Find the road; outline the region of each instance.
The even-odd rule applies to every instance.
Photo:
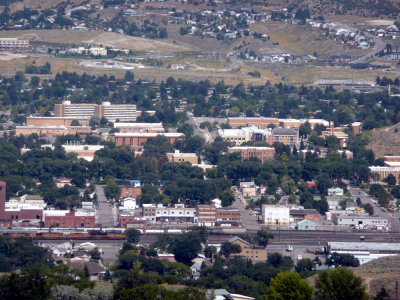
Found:
[[[116,214],[115,207],[109,202],[107,200],[104,193],[104,186],[96,185],[96,192],[98,199],[98,207],[96,217],[96,223],[101,224],[101,227],[114,227],[114,221],[116,221]]]
[[[374,209],[374,216],[378,216],[383,218],[387,218],[391,226],[391,231],[396,232],[400,232],[400,222],[397,214],[395,213],[393,214],[383,209],[373,202],[373,199],[366,193],[360,189],[359,188],[355,188],[349,187],[349,191],[351,194],[355,199],[359,197],[360,198],[362,203],[364,204],[368,203],[372,205]]]
[[[223,123],[227,123],[227,119],[225,118],[221,118],[201,117],[194,117],[192,113],[188,113],[189,121],[189,123],[193,126],[194,130],[194,135],[197,135],[203,138],[207,144],[212,143],[214,138],[212,134],[206,130],[200,129],[200,124],[207,121],[211,123],[212,125],[215,121],[216,122],[220,124]]]
[[[240,212],[241,213],[243,226],[249,231],[258,231],[261,227],[257,220],[254,216],[250,214],[249,210],[246,209],[246,202],[243,198],[238,190],[234,190],[235,196],[235,200],[233,204],[232,205],[233,208],[238,208]]]

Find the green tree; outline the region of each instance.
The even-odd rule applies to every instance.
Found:
[[[326,300],[365,300],[369,298],[363,285],[361,277],[355,276],[352,271],[345,268],[340,267],[333,270],[328,270],[320,272],[315,282],[316,298]]]
[[[80,124],[78,120],[74,119],[73,121],[72,119],[71,126],[80,126]]]
[[[231,206],[235,199],[235,196],[233,191],[229,189],[226,189],[219,194],[219,198],[221,199],[222,206],[226,207],[227,206]]]
[[[261,227],[263,228],[259,230],[256,235],[256,240],[258,244],[259,245],[265,247],[268,245],[269,239],[273,238],[273,235],[269,232],[268,228],[264,227]]]
[[[386,177],[385,182],[386,180],[386,182],[389,186],[393,186],[396,185],[396,179],[394,175],[390,174]]]
[[[371,216],[374,215],[374,210],[373,206],[369,203],[367,203],[363,205],[364,210]]]
[[[275,278],[271,279],[270,287],[268,291],[267,300],[311,300],[312,298],[313,290],[306,280],[300,278],[299,274],[295,273],[291,271],[280,272]]]
[[[360,265],[359,260],[352,255],[350,254],[345,254],[333,252],[327,259],[326,262],[327,265],[332,266],[332,265],[338,267],[336,266],[351,267],[357,267]]]
[[[226,257],[228,259],[229,259],[231,254],[234,253],[239,253],[242,251],[241,246],[237,244],[233,244],[229,242],[226,242],[221,245],[220,253]]]
[[[131,243],[135,243],[139,242],[140,236],[140,231],[134,228],[130,228],[125,230],[125,234],[127,239],[127,242]]]
[[[115,183],[114,180],[110,179],[107,183],[105,187],[104,186],[104,191],[106,198],[113,201],[119,199],[121,191],[121,190],[120,186]]]
[[[97,261],[101,259],[101,254],[98,248],[97,247],[95,248],[90,252],[91,258],[92,259]]]

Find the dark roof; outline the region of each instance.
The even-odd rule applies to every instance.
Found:
[[[319,214],[317,210],[315,209],[291,209],[290,211],[290,215],[302,215],[315,214]]]
[[[273,129],[273,135],[292,135],[297,136],[298,132],[297,130],[290,128],[277,128]]]
[[[97,263],[93,262],[78,262],[76,263],[72,263],[70,264],[71,268],[82,270],[84,270],[86,264],[89,274],[89,275],[93,275],[105,272],[105,268],[101,266]]]

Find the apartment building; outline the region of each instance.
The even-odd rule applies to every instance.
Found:
[[[241,249],[241,253],[233,253],[232,256],[239,256],[244,258],[249,259],[254,262],[265,262],[267,259],[267,251],[265,247],[252,245],[252,244],[236,236],[228,240],[229,242],[233,244],[240,245]]]
[[[108,102],[103,102],[101,105],[85,103],[71,103],[71,101],[64,101],[60,104],[55,104],[55,116],[58,117],[83,118],[90,118],[97,115],[100,119],[104,117],[111,122],[121,121],[122,122],[135,122],[137,117],[136,104],[127,104],[115,105]]]
[[[0,38],[0,49],[4,49],[5,50],[10,49],[8,50],[15,49],[24,49],[29,47],[29,40],[25,40],[16,38]]]
[[[261,147],[241,146],[238,146],[234,147],[228,147],[228,153],[238,153],[242,156],[242,160],[248,160],[253,157],[259,159],[262,163],[266,160],[273,159],[273,158],[275,154],[275,148],[271,147]]]

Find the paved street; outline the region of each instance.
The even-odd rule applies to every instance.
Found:
[[[359,188],[355,188],[349,187],[349,191],[351,194],[355,199],[360,198],[362,203],[364,204],[369,203],[373,206],[374,210],[374,216],[377,216],[388,219],[390,224],[391,224],[391,231],[398,232],[400,232],[400,222],[397,214],[395,213],[393,214],[375,204],[370,196]]]
[[[261,226],[257,221],[256,217],[250,214],[248,210],[246,210],[246,203],[242,196],[241,197],[240,192],[236,191],[238,192],[235,192],[235,200],[233,204],[232,203],[232,207],[237,208],[239,209],[240,213],[241,213],[243,226],[248,230],[253,231],[258,231],[261,227]]]
[[[98,199],[98,208],[96,218],[96,223],[101,224],[102,227],[114,227],[114,222],[116,219],[115,209],[113,207],[107,200],[104,193],[104,186],[96,185],[96,192]]]

